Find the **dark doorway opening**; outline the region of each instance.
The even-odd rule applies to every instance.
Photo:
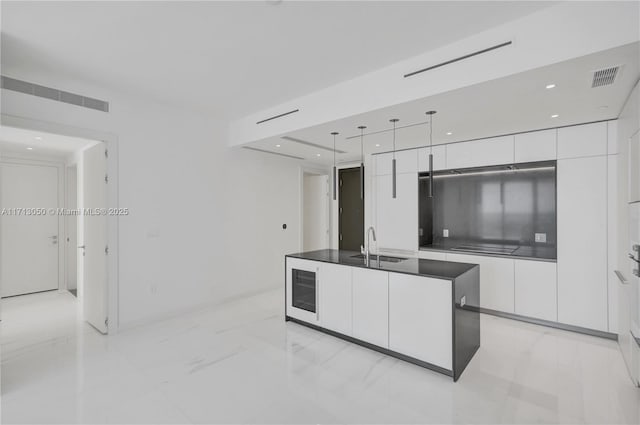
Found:
[[[339,250],[346,250],[359,251],[364,242],[364,200],[361,196],[361,184],[360,167],[350,168],[340,169],[338,173],[339,183]]]

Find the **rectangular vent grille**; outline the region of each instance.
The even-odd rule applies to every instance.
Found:
[[[404,79],[427,71],[428,71],[466,59],[491,51],[504,47],[511,45],[513,41],[509,41],[493,46],[474,52],[465,55],[431,66],[415,71],[409,73],[404,75]]]
[[[2,76],[1,79],[1,88],[27,94],[65,103],[96,110],[104,112],[109,112],[109,103],[105,101],[76,94],[39,85],[20,80]]]
[[[266,150],[253,147],[243,146],[244,149],[250,150],[263,153],[275,155],[288,158],[299,160],[304,160],[305,158],[300,157],[292,155],[276,152],[274,152]]]
[[[279,118],[298,112],[299,112],[299,109],[296,109],[291,111],[274,116],[256,122],[256,124],[260,124]]]
[[[614,66],[616,67],[612,67],[595,71],[593,74],[592,88],[613,84],[615,80],[620,68],[619,66]]]

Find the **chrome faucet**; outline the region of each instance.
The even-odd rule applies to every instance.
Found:
[[[371,225],[367,230],[367,242],[366,251],[364,246],[361,246],[361,254],[365,255],[366,266],[369,267],[370,265],[370,254],[371,248],[370,237],[371,233],[373,234],[373,238],[374,242],[376,241],[376,237],[375,230]]]

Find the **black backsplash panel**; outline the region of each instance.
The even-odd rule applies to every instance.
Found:
[[[422,174],[420,182],[420,225],[423,234],[420,240],[421,246],[433,244],[477,243],[522,246],[536,246],[555,247],[557,238],[556,217],[556,161],[548,161],[539,163],[517,164],[517,169],[509,170],[510,165],[462,170],[449,170],[434,173],[434,196],[431,200],[425,197],[426,180]],[[546,233],[546,243],[535,243],[535,233]],[[449,229],[449,238],[443,238],[443,229]]]

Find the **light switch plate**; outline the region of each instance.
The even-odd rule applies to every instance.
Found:
[[[535,242],[540,243],[546,243],[546,233],[535,233]]]
[[[460,306],[463,307],[466,305],[466,296],[463,296],[460,301]]]
[[[443,229],[443,237],[449,237],[449,230],[447,229]]]

